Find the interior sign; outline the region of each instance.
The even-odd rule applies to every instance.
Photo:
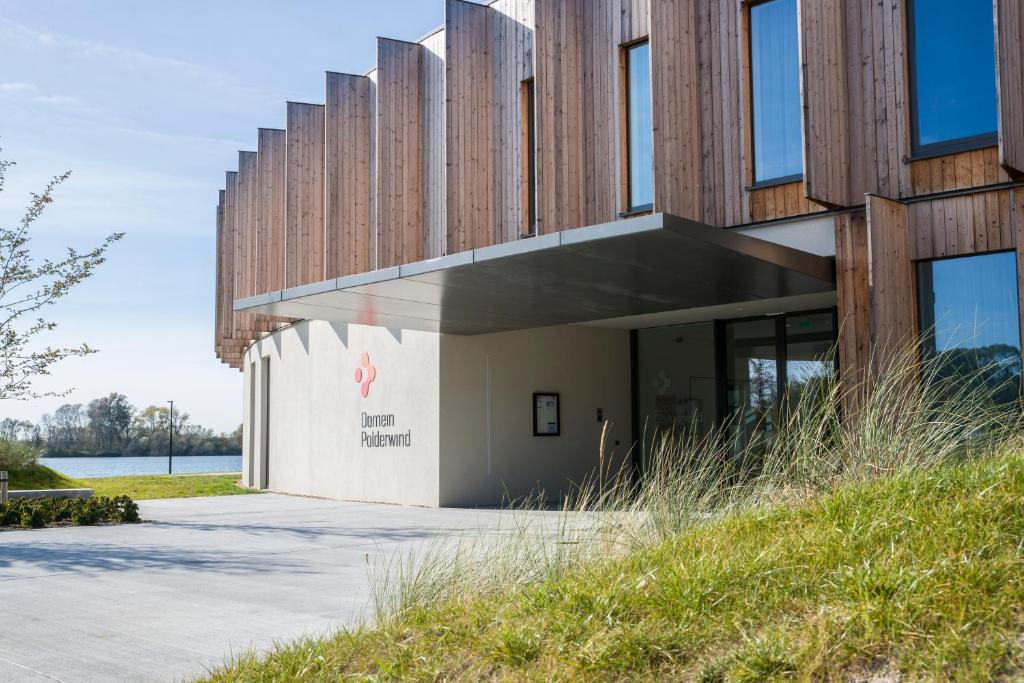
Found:
[[[396,424],[395,414],[368,414],[363,412],[361,416],[361,446],[365,448],[378,448],[411,447],[411,429],[402,432],[395,430]]]

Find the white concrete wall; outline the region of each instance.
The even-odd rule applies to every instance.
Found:
[[[253,345],[246,354],[245,419],[251,421],[248,405],[251,382],[249,364],[255,362],[260,376],[260,358],[269,356],[269,488],[273,491],[348,500],[387,502],[438,506],[439,401],[439,335],[346,324],[311,321],[279,330]],[[366,447],[361,440],[363,432],[410,433],[410,446]],[[353,376],[365,351],[377,372],[365,399]],[[362,429],[362,414],[393,414],[395,425],[382,428]],[[244,431],[259,433],[256,423]]]
[[[498,504],[508,494],[515,498],[542,489],[551,500],[572,488],[570,482],[580,482],[597,469],[602,422],[597,420],[597,410],[602,409],[603,419],[612,422],[607,451],[615,451],[618,466],[631,444],[629,331],[567,326],[480,336],[443,336],[441,340],[441,406],[440,505]],[[536,392],[560,392],[561,436],[533,437],[532,393]]]

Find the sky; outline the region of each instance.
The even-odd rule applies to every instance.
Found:
[[[52,175],[73,171],[36,227],[33,248],[38,255],[59,255],[67,245],[86,251],[114,231],[126,232],[97,273],[45,314],[60,326],[45,338],[50,345],[89,343],[100,351],[95,355],[67,360],[35,385],[38,391],[72,391],[67,397],[0,402],[0,416],[34,420],[67,402],[80,403],[117,391],[139,407],[172,401],[195,421],[218,431],[232,431],[241,421],[242,374],[217,361],[213,349],[215,215],[218,189],[224,186],[224,171],[236,169],[238,150],[255,150],[257,127],[285,127],[285,101],[323,102],[325,70],[363,74],[374,66],[377,35],[414,41],[443,23],[443,0],[290,0],[131,2],[127,0],[0,0],[0,157],[14,162],[0,196],[0,225],[16,224],[33,192],[40,190]]]

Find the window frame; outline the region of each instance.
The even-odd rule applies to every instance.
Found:
[[[643,37],[620,45],[620,68],[622,88],[621,106],[622,110],[622,154],[623,158],[622,179],[623,198],[621,204],[624,208],[619,217],[627,217],[651,213],[654,209],[654,205],[653,128],[653,101],[651,103],[652,127],[650,132],[652,147],[652,166],[650,170],[652,197],[652,202],[642,205],[632,205],[632,147],[630,133],[630,106],[632,92],[629,73],[631,51],[641,45],[648,45],[648,57],[647,64],[650,86],[648,97],[653,100],[653,80],[649,36]]]
[[[989,133],[978,134],[934,143],[918,144],[918,120],[917,111],[919,102],[915,34],[915,3],[919,0],[906,0],[905,12],[906,22],[906,52],[909,104],[908,108],[909,120],[911,161],[921,160],[992,147],[998,146],[998,118],[996,130]],[[993,69],[997,68],[993,62]]]
[[[803,181],[805,176],[805,164],[803,144],[803,122],[801,118],[801,172],[758,181],[757,177],[757,157],[755,128],[756,122],[754,101],[754,83],[753,64],[754,54],[752,40],[752,21],[751,12],[754,7],[770,3],[776,0],[751,0],[745,3],[744,11],[746,63],[745,70],[747,75],[746,94],[750,106],[746,109],[749,115],[748,136],[750,153],[749,158],[749,174],[747,190],[755,190]],[[798,4],[797,31],[799,41],[799,6]],[[800,63],[800,56],[798,52],[797,59],[798,68]]]
[[[521,203],[520,238],[535,237],[538,233],[536,145],[536,112],[535,79],[531,77],[520,82],[520,123],[521,127],[520,150],[520,197]]]

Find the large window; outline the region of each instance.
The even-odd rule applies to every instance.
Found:
[[[799,87],[799,59],[796,0],[770,0],[749,7],[750,66],[752,107],[754,185],[799,180],[803,173]]]
[[[1018,398],[1020,387],[1021,360],[1020,345],[1020,321],[1018,308],[1016,256],[1014,252],[997,253],[923,262],[917,265],[920,320],[925,358],[933,358],[939,365],[938,376],[948,378],[965,377],[976,378],[992,387],[997,402],[1006,403]]]
[[[627,108],[628,150],[628,208],[630,212],[649,210],[653,205],[653,154],[649,44],[645,42],[625,47]]]
[[[942,154],[996,144],[997,125],[993,14],[993,3],[987,0],[910,0],[908,4],[913,128],[913,151],[916,156]]]

